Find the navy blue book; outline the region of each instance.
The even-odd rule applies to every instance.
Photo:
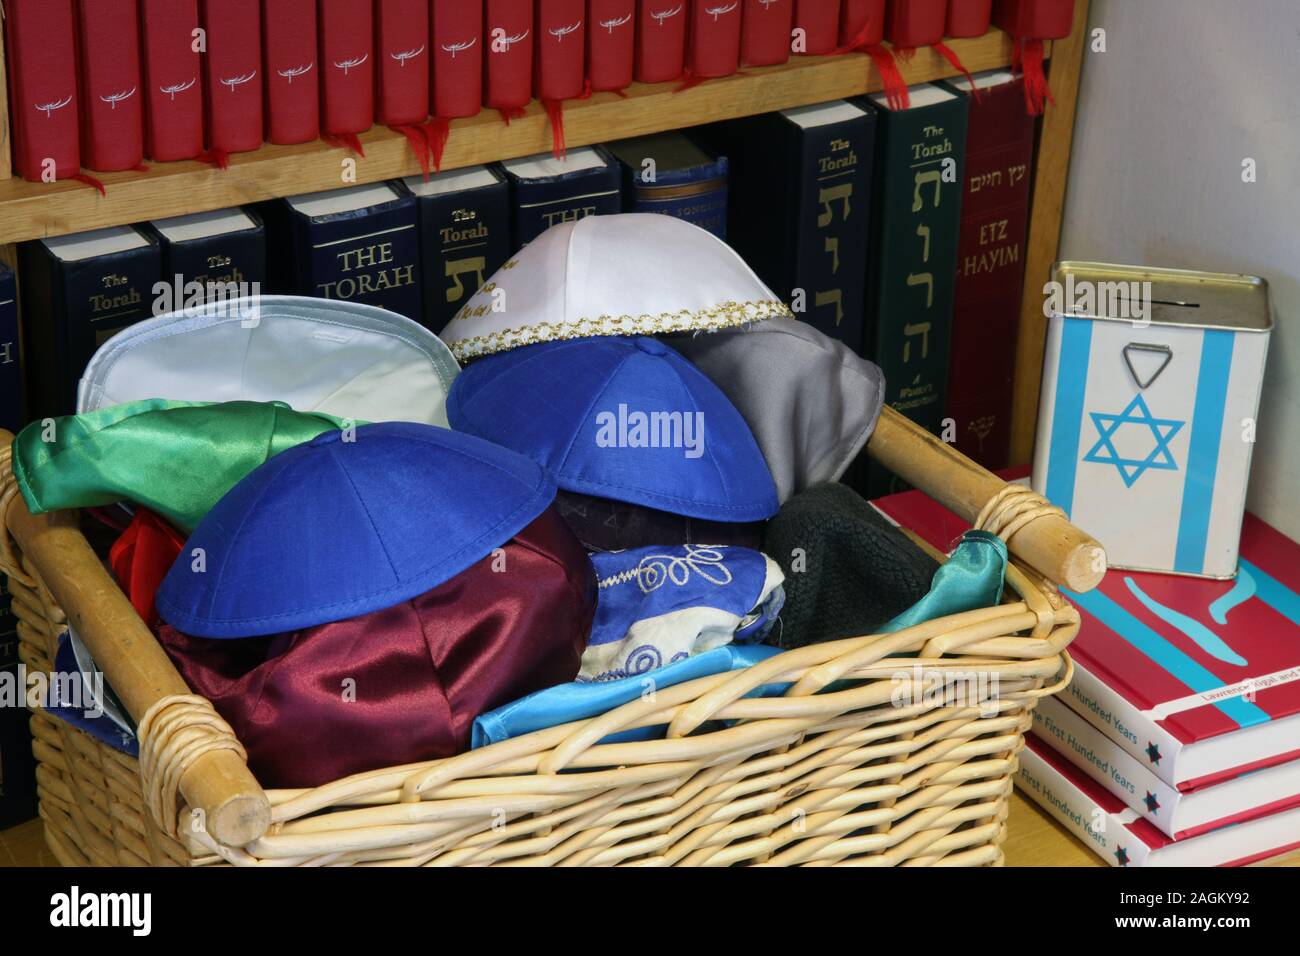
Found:
[[[15,274],[4,263],[0,263],[0,427],[16,433],[24,422],[23,414],[22,383]]]
[[[622,211],[621,171],[616,160],[596,146],[570,150],[565,159],[560,159],[548,154],[504,161],[501,165],[511,185],[514,213],[513,226],[515,252],[552,226],[594,215],[618,213]]]
[[[730,157],[729,242],[763,280],[787,302],[798,317],[863,354],[867,259],[872,207],[872,175],[875,139],[875,114],[844,100],[709,125],[699,134],[717,152]]]
[[[85,366],[100,344],[122,329],[154,314],[155,286],[161,278],[161,255],[157,240],[133,226],[120,226],[21,244],[19,251],[19,266],[23,295],[24,346],[31,419],[74,413],[77,385]]]
[[[162,256],[163,282],[170,286],[171,308],[160,311],[171,311],[199,306],[210,299],[225,299],[258,294],[266,280],[266,236],[261,219],[250,209],[235,207],[153,221],[144,226],[159,242]]]
[[[0,689],[0,830],[37,816],[35,769],[29,725],[29,714],[24,705],[25,696],[13,701],[7,700]],[[17,695],[25,695],[26,688],[19,678],[18,638],[16,632],[16,620],[10,610],[10,594],[6,579],[0,575],[0,606],[4,610],[0,617],[0,688],[8,687]]]
[[[381,307],[419,321],[422,315],[419,264],[419,239],[414,198],[399,181],[370,184],[274,200],[261,208],[268,232],[270,292],[354,301]]]
[[[667,132],[606,143],[605,148],[618,160],[622,168],[625,212],[666,214],[680,218],[707,230],[722,239],[726,238],[728,191],[728,158],[712,153],[681,132]]]
[[[420,230],[424,324],[437,334],[463,305],[508,259],[513,249],[510,234],[511,212],[509,186],[503,173],[489,166],[475,166],[422,177],[412,176],[403,181],[409,191],[415,196]]]

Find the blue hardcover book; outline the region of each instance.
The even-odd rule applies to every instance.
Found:
[[[4,607],[0,620],[0,830],[36,816],[37,811],[35,769],[29,725],[29,712],[25,709],[26,693],[24,670],[20,669],[15,619],[10,610],[10,595],[6,579],[0,575],[0,606]]]
[[[263,210],[271,253],[269,282],[272,292],[360,302],[388,309],[418,321],[422,315],[419,264],[419,241],[414,198],[398,180],[290,197],[269,203]]]
[[[616,161],[597,146],[571,150],[564,159],[545,154],[504,161],[501,165],[511,184],[514,212],[513,231],[515,251],[552,226],[594,215],[618,213],[622,211],[621,169]]]
[[[22,372],[17,310],[15,273],[4,264],[0,262],[0,427],[16,433],[24,422],[22,395]]]
[[[872,182],[876,120],[872,112],[848,101],[836,101],[712,125],[701,133],[710,146],[730,159],[729,242],[772,289],[785,299],[799,317],[862,355],[866,296],[865,268],[872,217]]]
[[[155,286],[161,277],[161,253],[155,238],[132,226],[119,226],[21,244],[19,254],[23,299],[23,326],[30,418],[42,418],[75,412],[76,388],[85,366],[99,345],[118,331],[154,314]]]
[[[508,183],[501,172],[489,166],[476,166],[423,177],[412,176],[403,181],[416,200],[420,233],[425,326],[439,333],[463,305],[509,257],[513,248],[510,235],[510,200]]]
[[[250,209],[235,207],[152,221],[145,226],[159,241],[162,256],[163,284],[170,286],[171,306],[167,311],[198,307],[211,299],[219,300],[258,294],[266,278],[266,239],[262,220]]]
[[[605,147],[620,163],[623,176],[625,210],[629,212],[666,214],[684,219],[726,240],[728,189],[728,158],[711,152],[683,133],[667,132],[613,142]]]

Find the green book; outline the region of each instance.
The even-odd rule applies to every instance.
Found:
[[[886,403],[936,435],[941,435],[947,382],[968,115],[968,99],[933,83],[910,87],[910,107],[900,110],[890,109],[883,93],[860,99],[878,113],[875,197],[875,236],[869,247],[875,252],[868,268],[868,291],[864,340],[866,354],[881,366],[887,380]],[[872,464],[853,483],[870,498],[902,490],[903,484],[878,465]]]

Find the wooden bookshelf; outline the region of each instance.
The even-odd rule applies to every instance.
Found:
[[[378,126],[360,136],[365,158],[318,141],[292,146],[265,146],[256,151],[233,155],[226,171],[193,161],[150,164],[149,171],[101,174],[107,196],[80,182],[32,183],[14,178],[0,181],[0,245],[230,206],[278,197],[418,174],[422,171],[404,135]],[[754,69],[677,92],[679,84],[633,84],[624,97],[604,92],[564,104],[564,127],[567,146],[573,147],[842,98],[880,90],[880,77],[864,53],[835,57],[799,57],[784,65]],[[545,152],[552,148],[551,126],[545,111],[534,102],[523,117],[505,125],[494,110],[453,122],[442,165],[446,169]],[[993,31],[978,39],[951,41],[951,45],[972,72],[1008,66],[1013,46],[1005,33]],[[909,85],[953,76],[957,73],[939,54],[925,48],[900,65]],[[344,180],[345,161],[355,159],[355,180]]]

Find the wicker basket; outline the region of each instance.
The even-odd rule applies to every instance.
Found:
[[[241,746],[205,700],[192,695],[81,534],[75,514],[31,515],[7,478],[0,566],[10,577],[23,660],[30,669],[50,670],[58,637],[71,619],[140,728],[141,760],[130,759],[42,711],[32,717],[41,813],[51,851],[70,865],[486,865],[995,865],[1001,862],[1013,773],[1036,699],[1063,688],[1071,670],[1064,651],[1080,622],[1053,582],[1086,590],[1104,573],[1104,553],[1041,498],[1000,481],[886,409],[869,447],[874,457],[945,504],[1006,538],[1013,555],[1005,603],[886,634],[813,645],[779,654],[755,666],[669,687],[592,719],[532,733],[451,758],[373,771],[307,790],[262,791],[246,769]],[[665,739],[610,744],[598,742],[620,729],[668,724]],[[745,697],[750,690],[773,681],[791,684],[782,697]],[[0,432],[0,471],[7,471],[8,436]]]

